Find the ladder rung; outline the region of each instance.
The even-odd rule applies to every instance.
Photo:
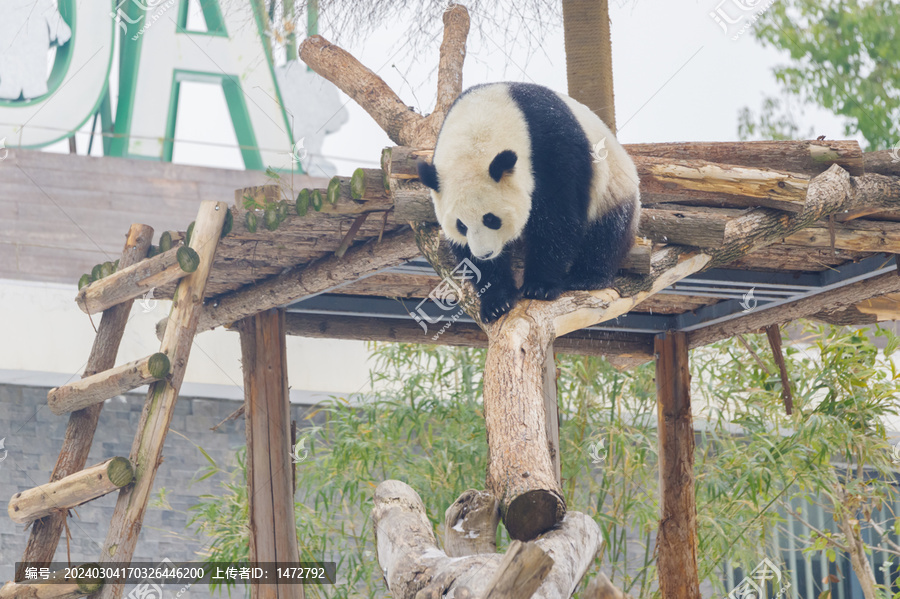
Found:
[[[101,463],[55,481],[15,494],[10,500],[8,508],[9,517],[16,523],[26,523],[44,517],[57,510],[72,508],[116,490],[131,482],[134,474],[130,461],[123,457],[113,457]]]
[[[82,310],[88,314],[98,313],[125,301],[139,297],[156,287],[160,287],[182,278],[191,273],[182,269],[177,253],[192,253],[196,257],[194,250],[181,245],[151,258],[147,258],[120,270],[81,289],[76,296],[75,301]],[[192,259],[185,262],[196,264]]]
[[[166,354],[158,352],[149,356],[84,378],[64,386],[51,389],[48,395],[48,404],[54,414],[60,415],[84,408],[129,391],[148,383],[165,378],[170,370],[170,363]]]

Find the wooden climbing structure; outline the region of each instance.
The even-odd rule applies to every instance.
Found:
[[[437,228],[428,192],[416,177],[415,160],[429,157],[444,114],[460,90],[469,15],[457,5],[445,13],[436,109],[426,118],[411,111],[382,80],[341,49],[314,35],[301,46],[300,57],[366,109],[397,145],[384,151],[380,169],[359,169],[350,177],[336,177],[320,188],[299,190],[278,184],[236,190],[233,205],[204,201],[190,230],[164,233],[151,250],[151,228],[134,224],[117,267],[88,277],[75,300],[84,312],[103,315],[83,380],[51,391],[47,399],[54,414],[69,415],[67,434],[49,483],[11,498],[9,512],[15,522],[32,522],[23,562],[49,562],[56,551],[68,509],[114,490],[120,493],[99,561],[125,563],[131,560],[194,336],[221,325],[241,333],[250,471],[251,502],[251,556],[262,561],[296,561],[297,545],[292,530],[273,525],[291,515],[285,335],[488,347],[483,400],[490,454],[485,490],[466,490],[446,514],[447,544],[439,550],[416,491],[397,481],[385,481],[375,492],[377,556],[393,598],[455,597],[569,597],[592,562],[601,538],[596,522],[568,509],[560,482],[554,353],[566,352],[602,355],[621,368],[656,360],[658,391],[661,507],[658,547],[660,587],[664,599],[699,598],[688,350],[743,333],[767,330],[774,343],[778,326],[801,317],[856,325],[895,318],[900,311],[900,165],[886,152],[863,153],[855,141],[626,144],[638,167],[644,207],[639,238],[615,284],[609,289],[567,293],[553,302],[523,301],[497,323],[480,323],[474,286],[459,282],[453,308],[465,313],[437,335],[447,320],[424,308],[441,282],[453,281],[454,262]],[[150,388],[130,455],[85,468],[103,400],[149,382]],[[115,357],[132,301],[152,288],[157,298],[174,299],[171,314],[158,324],[160,351],[144,359],[117,366]],[[39,593],[43,597],[94,594],[105,599],[121,597],[121,585],[86,587],[73,583]],[[0,598],[35,596],[19,571],[0,591]],[[500,519],[516,542],[504,556],[490,543]],[[254,595],[302,594],[302,586],[254,587]]]

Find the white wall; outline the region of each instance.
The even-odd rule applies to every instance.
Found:
[[[0,352],[0,370],[63,374],[77,380],[81,376],[95,336],[91,321],[98,326],[100,315],[89,317],[75,305],[76,286],[0,279],[0,313],[2,317]],[[289,384],[295,390],[342,394],[368,391],[367,351],[363,342],[287,337]],[[221,329],[200,334],[195,340],[185,378],[185,384],[242,386],[239,334]],[[159,342],[155,335],[155,324],[168,313],[172,302],[160,301],[148,313],[138,300],[134,305],[120,349],[117,364],[125,363],[159,351]]]

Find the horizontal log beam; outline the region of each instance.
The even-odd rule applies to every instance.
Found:
[[[874,221],[854,220],[847,222],[837,222],[832,225],[826,222],[818,223],[794,234],[784,239],[784,243],[801,246],[822,248],[833,247],[837,249],[850,251],[900,253],[900,223],[885,221]]]
[[[810,177],[804,174],[780,170],[708,162],[703,160],[677,160],[635,155],[634,159],[640,178],[641,200],[644,205],[675,202],[705,203],[710,205],[729,207],[765,207],[797,213],[803,208]],[[418,179],[416,164],[419,159],[430,160],[431,151],[414,148],[394,147],[383,151],[382,161],[393,201],[395,214],[398,219],[419,222],[435,222],[436,218],[429,191]]]
[[[170,373],[170,363],[168,357],[163,353],[159,352],[143,358],[93,375],[63,386],[51,389],[48,395],[48,404],[53,414],[60,415],[87,407],[125,393],[143,385],[165,378]]]
[[[863,154],[857,140],[809,140],[805,141],[755,141],[733,142],[690,142],[635,144],[624,144],[625,150],[634,157],[653,157],[674,160],[705,160],[711,162],[761,168],[767,168],[814,175],[825,171],[833,164],[837,164],[855,176],[865,174]]]
[[[311,264],[294,267],[283,273],[244,289],[221,296],[206,304],[202,309],[196,332],[201,332],[240,320],[245,317],[269,309],[285,305],[303,298],[324,293],[362,279],[390,267],[397,266],[419,256],[419,252],[413,231],[405,230],[384,238],[380,241],[374,241],[349,249],[343,257],[330,257]],[[157,336],[161,339],[166,327],[167,319],[163,319],[157,323]]]
[[[711,208],[701,209],[690,207],[643,208],[641,212],[639,234],[647,237],[659,243],[669,243],[700,247],[718,248],[725,244],[726,230],[729,220],[735,216],[736,211]]]
[[[80,309],[87,314],[96,314],[121,303],[141,296],[154,288],[161,287],[187,276],[190,272],[184,270],[177,259],[180,247],[172,249],[119,270],[104,278],[96,281],[81,289],[76,296],[75,300]]]
[[[772,308],[759,307],[743,316],[724,322],[697,329],[688,333],[688,342],[691,349],[705,345],[740,334],[755,332],[772,325],[780,325],[796,319],[809,317],[821,312],[828,312],[841,309],[884,294],[900,292],[900,278],[893,271],[878,276]]]
[[[634,156],[634,161],[640,177],[641,200],[644,205],[673,202],[705,202],[714,205],[741,207],[754,207],[758,206],[794,212],[799,211],[803,208],[810,177],[804,174],[780,170],[710,162],[703,160],[678,160],[641,156]]]
[[[861,301],[854,306],[862,314],[875,316],[877,321],[896,320],[900,320],[900,293],[893,293]]]
[[[101,463],[60,479],[13,495],[8,504],[8,513],[11,520],[21,524],[42,518],[54,512],[62,512],[112,492],[130,483],[133,478],[133,469],[129,459],[122,457],[113,457]]]
[[[900,176],[900,159],[897,150],[881,150],[883,151],[866,152],[863,156],[864,166],[866,172],[892,176]]]
[[[404,343],[438,344],[452,346],[487,347],[487,334],[474,323],[457,321],[434,340],[439,324],[428,335],[413,319],[376,319],[359,316],[334,316],[288,312],[286,316],[286,334],[312,338],[346,339]],[[554,348],[558,353],[588,355],[619,356],[623,358],[646,360],[652,359],[652,335],[585,330],[580,330],[558,338],[554,343]]]

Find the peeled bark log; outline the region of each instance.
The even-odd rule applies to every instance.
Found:
[[[177,258],[178,248],[177,247],[148,259],[140,261],[127,267],[120,264],[120,270],[81,289],[75,299],[78,306],[87,314],[96,314],[125,301],[137,298],[157,287],[161,287],[185,277],[189,273],[182,268]]]
[[[697,160],[759,168],[767,168],[814,175],[826,171],[832,164],[837,164],[855,176],[864,174],[863,154],[856,140],[810,140],[806,141],[697,142],[658,143],[648,144],[625,144],[624,148],[632,157],[645,156],[677,160]]]
[[[445,512],[444,539],[444,550],[449,557],[457,557],[496,552],[496,533],[500,518],[497,499],[488,492],[471,489],[464,492]]]
[[[513,541],[508,548],[504,557],[487,588],[481,596],[485,599],[530,599],[549,573],[554,562],[540,547],[533,543],[522,543],[518,541]]]
[[[48,394],[48,405],[53,413],[59,415],[81,409],[132,390],[145,384],[164,378],[169,372],[170,364],[166,354],[156,353],[149,356],[91,376],[61,387],[52,389]]]
[[[59,480],[15,494],[10,500],[8,510],[10,519],[18,523],[26,523],[48,515],[56,511],[62,512],[112,492],[131,482],[133,478],[132,464],[125,457],[115,457]]]
[[[482,554],[451,558],[437,548],[436,541],[419,495],[404,482],[391,480],[380,483],[375,492],[373,515],[378,560],[393,599],[438,598],[448,596],[462,597],[459,590],[465,587],[472,598],[481,597],[505,555],[500,554]],[[558,528],[533,542],[554,560],[554,566],[533,597],[540,599],[569,599],[593,560],[601,540],[599,527],[592,519],[578,512],[571,512]]]

